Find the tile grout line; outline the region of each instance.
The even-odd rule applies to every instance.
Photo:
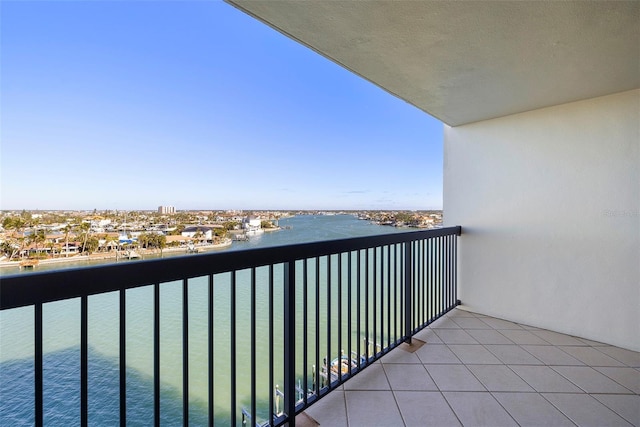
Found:
[[[633,370],[635,368],[624,366],[626,367],[608,367],[610,366],[602,367],[591,367],[597,372],[603,375],[622,387],[626,388],[627,390],[631,391],[632,394],[640,396],[640,394],[635,392],[635,391],[630,389],[630,388],[623,384],[622,384],[613,378],[603,372],[602,372],[595,368],[604,368],[631,369]],[[621,394],[619,393],[594,393],[597,394]]]
[[[497,332],[504,336],[515,344],[519,346],[525,345],[529,345],[527,344],[521,344],[517,343],[502,333],[501,331],[503,331],[506,329],[499,329],[501,330],[497,330]],[[524,329],[524,331],[529,333],[533,335],[544,342],[551,346],[552,344],[541,338],[537,335],[532,332],[532,331]],[[533,344],[528,344],[531,345]]]
[[[406,426],[406,422],[397,399],[396,395],[389,379],[387,375],[386,370],[383,365],[383,372],[387,381],[388,385],[389,383],[389,388],[394,400],[396,407],[404,425],[405,426]]]
[[[543,393],[539,393],[539,395],[553,407],[555,408],[575,425],[578,426],[579,424],[575,421],[566,413],[543,395]],[[572,393],[564,393],[566,394],[570,394]],[[572,394],[577,394],[578,393],[574,393]]]
[[[604,376],[631,393],[623,393],[615,392],[617,393],[607,392],[595,392],[593,393],[589,392],[572,381],[560,372],[553,368],[553,366],[549,366],[552,370],[560,375],[568,381],[573,384],[580,389],[584,391],[584,393],[589,395],[594,394],[602,394],[613,395],[617,394],[622,395],[637,394],[625,386],[619,383],[613,379],[597,370],[592,366],[586,365],[588,366],[569,366],[567,367],[589,368],[594,371]],[[563,365],[557,365],[560,366],[565,366]]]
[[[515,366],[515,365],[511,365],[505,364],[506,367],[510,370],[526,384],[537,393],[540,394],[542,393],[538,391],[537,389],[530,384],[520,375],[510,366]],[[518,366],[541,366],[539,365],[516,365]]]
[[[619,359],[600,350],[598,347],[608,347],[606,346],[590,346],[600,353],[613,359],[620,363],[621,363],[626,367],[635,368],[635,366],[631,366],[624,362],[625,361],[619,360]],[[621,348],[619,347],[611,346],[615,348]],[[634,351],[632,350],[627,350],[630,351]],[[639,356],[640,358],[640,353]]]
[[[608,405],[608,404],[593,396],[590,396],[593,398],[617,415],[624,420],[628,422],[632,425],[636,425],[634,423],[637,421],[629,420],[626,417],[619,413],[613,408]],[[622,395],[625,396],[629,396],[627,395]],[[640,420],[636,420],[639,421],[640,421]]]
[[[464,427],[464,424],[460,418],[457,413],[453,408],[448,400],[442,391],[438,391],[450,409],[460,424],[460,425]]]
[[[620,361],[615,358],[600,351],[596,348],[592,346],[569,346],[565,345],[562,347],[569,347],[582,348],[580,349],[586,348],[590,348],[607,357],[618,363],[622,364],[624,366],[610,365],[600,365],[592,364],[578,358],[578,357],[571,354],[564,350],[565,349],[560,348],[561,351],[564,351],[576,359],[588,366],[595,367],[625,367],[627,366],[624,362]]]
[[[503,409],[514,421],[518,426],[522,426],[521,425],[515,418],[499,400],[495,397],[494,392],[489,391],[489,393],[492,397]],[[506,392],[509,393],[514,393],[512,392]],[[530,393],[532,392],[528,392],[526,393]],[[535,393],[535,388],[534,391]]]
[[[347,401],[347,390],[343,389],[343,403],[345,411],[345,419],[347,426],[347,427],[350,425],[348,408]]]
[[[541,360],[534,354],[529,351],[521,345],[522,350],[523,350],[528,353],[533,357],[543,363],[543,366],[549,366],[547,367],[558,366],[586,366],[584,363],[571,355],[563,351],[556,345],[552,344],[548,345],[537,345],[540,347],[551,347],[555,348],[571,358],[575,359],[577,361],[583,365],[550,365],[546,362],[542,360]],[[536,346],[534,345],[529,345],[532,346]]]
[[[502,360],[498,355],[492,352],[490,348],[488,348],[483,345],[483,348],[491,354],[503,364],[501,365],[507,366],[507,363]],[[542,363],[542,362],[533,355],[530,355],[536,360],[537,360]],[[520,346],[514,343],[513,345],[523,350]]]
[[[587,395],[587,396],[606,408],[613,413],[623,420],[627,422],[627,419],[617,412],[612,408],[611,408],[603,402],[596,398],[590,393],[556,393],[559,394],[568,394]],[[574,423],[574,424],[578,425],[569,415],[564,412],[557,406],[550,401],[541,393],[539,394],[559,411]],[[606,394],[604,393],[593,393],[596,394]],[[619,394],[622,395],[628,396],[628,394]],[[552,394],[551,392],[547,394]],[[629,423],[632,425],[634,423]]]

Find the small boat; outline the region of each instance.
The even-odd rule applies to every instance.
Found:
[[[134,240],[129,238],[127,234],[125,232],[121,232],[119,235],[118,241],[120,245],[130,244],[134,243]]]
[[[358,368],[358,361],[352,358],[348,358],[346,355],[342,355],[339,359],[335,358],[331,363],[331,367],[330,368],[333,374],[338,374],[339,371],[344,375],[349,373],[349,367],[354,370]]]
[[[330,383],[332,383],[341,379],[341,377],[349,375],[351,369],[351,372],[355,372],[362,366],[366,365],[366,358],[363,356],[358,356],[356,352],[352,352],[351,358],[343,353],[339,358],[336,358],[331,361],[328,368],[326,359],[323,360],[323,365],[320,371],[321,383],[321,387],[325,387]],[[314,381],[315,379],[315,373],[314,375]],[[315,384],[313,386],[315,389]]]

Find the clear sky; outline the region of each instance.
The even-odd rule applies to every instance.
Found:
[[[0,209],[154,209],[161,205],[172,205],[179,209],[438,209],[442,208],[442,123],[221,1],[0,1],[1,50]]]

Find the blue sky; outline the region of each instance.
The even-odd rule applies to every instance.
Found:
[[[223,2],[215,1],[45,1],[1,1],[1,85],[0,208],[6,209],[154,209],[159,205],[172,205],[179,209],[438,209],[442,207],[442,123]]]

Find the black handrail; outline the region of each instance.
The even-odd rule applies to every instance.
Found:
[[[120,290],[214,274],[288,262],[340,253],[449,235],[461,235],[461,226],[430,230],[398,233],[264,248],[141,261],[127,263],[37,273],[10,275],[0,278],[0,310],[13,308]]]
[[[208,405],[209,424],[213,424],[213,275],[230,272],[231,424],[236,425],[238,415],[256,425],[295,425],[295,415],[365,368],[402,342],[410,342],[412,335],[458,305],[456,278],[456,237],[462,233],[460,226],[445,228],[230,252],[226,252],[3,277],[0,281],[0,310],[34,305],[35,335],[34,375],[35,395],[35,425],[43,425],[43,406],[42,307],[44,303],[81,297],[80,421],[83,426],[88,424],[87,382],[87,297],[119,290],[120,324],[120,425],[126,425],[125,290],[146,286],[153,286],[154,322],[154,424],[160,423],[160,374],[159,367],[160,345],[160,285],[180,280],[182,288],[182,317],[183,423],[188,426],[189,414],[188,278],[208,277]],[[284,383],[279,395],[269,397],[269,413],[267,421],[261,424],[257,421],[256,381],[256,268],[269,267],[269,388],[274,390],[274,265],[283,265],[283,316],[284,346],[282,353],[284,364]],[[251,329],[251,385],[250,408],[239,411],[237,405],[236,285],[237,271],[251,269]],[[296,334],[301,320],[304,346],[302,357],[304,388],[297,385],[296,368]],[[315,338],[308,339],[307,297],[314,294]],[[320,257],[326,257],[325,295],[320,294]],[[326,298],[326,331],[319,331],[320,301]],[[314,291],[308,292],[307,265],[315,261]],[[296,319],[297,287],[302,293],[304,312],[303,319]],[[347,328],[347,356],[342,353],[343,327]],[[326,339],[325,357],[319,353],[321,333]],[[338,300],[334,307],[338,325],[330,323],[334,298]],[[332,331],[336,327],[339,348],[332,347]],[[315,342],[316,354],[307,355],[308,342]],[[303,284],[296,281],[297,265],[303,273]],[[352,315],[352,293],[355,288],[356,316]],[[343,312],[343,297],[347,297],[345,326]],[[354,332],[358,338],[355,351],[351,339]],[[357,331],[351,330],[354,316],[357,320]],[[307,370],[308,361],[314,364],[310,376]],[[332,280],[333,266],[339,272]],[[278,411],[280,396],[285,401]]]

